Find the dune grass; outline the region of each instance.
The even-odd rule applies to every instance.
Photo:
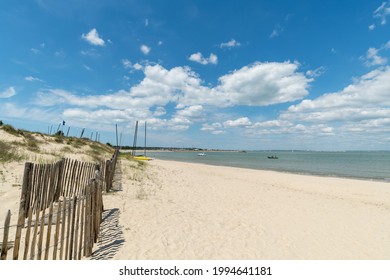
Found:
[[[16,151],[12,145],[3,141],[0,140],[0,162],[9,162],[16,161],[18,162],[23,160],[24,158],[23,156],[16,152]]]

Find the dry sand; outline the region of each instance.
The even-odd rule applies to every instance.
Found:
[[[118,165],[121,169],[121,190],[104,195],[105,215],[99,244],[95,248],[94,259],[302,259],[390,259],[390,183],[299,175],[275,172],[157,160],[151,161],[140,167],[134,162],[122,159]],[[0,163],[0,229],[4,222],[6,212],[9,208],[13,214],[18,212],[24,161],[17,163]],[[27,154],[27,160],[42,162],[53,161],[61,157],[70,157],[85,161],[91,160],[86,154],[87,146],[76,150],[64,149],[63,144],[55,143],[45,136],[35,135],[35,139],[39,142],[40,152]],[[22,137],[12,136],[0,130],[0,140],[8,142],[27,141]],[[21,145],[24,155],[30,152]]]
[[[300,175],[275,172],[157,160],[148,162],[146,170],[134,169],[134,164],[122,160],[122,191],[109,194],[104,197],[105,208],[110,217],[106,219],[106,229],[102,231],[102,243],[97,248],[97,258],[130,259],[317,259],[328,259],[390,259],[390,183]],[[111,228],[111,238],[107,232],[107,222]]]

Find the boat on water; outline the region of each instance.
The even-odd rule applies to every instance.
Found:
[[[276,156],[269,156],[266,158],[271,159],[278,159],[278,157]]]
[[[197,156],[206,156],[206,154],[202,152],[197,154],[199,155]]]

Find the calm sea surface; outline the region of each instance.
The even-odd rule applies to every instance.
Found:
[[[247,152],[205,152],[206,156],[198,156],[198,152],[147,152],[148,156],[159,159],[209,164],[213,165],[238,167],[256,169],[281,171],[294,173],[353,178],[386,181],[390,182],[390,151],[348,152],[339,152],[277,151],[270,152],[264,151],[249,151]],[[268,159],[268,156],[275,156],[279,159]]]

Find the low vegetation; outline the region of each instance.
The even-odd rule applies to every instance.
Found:
[[[9,162],[16,161],[18,162],[24,159],[24,157],[18,153],[14,147],[10,144],[0,140],[0,162],[4,163],[5,162]]]
[[[0,120],[0,129],[11,135],[18,137],[19,138],[9,142],[0,140],[0,162],[6,162],[26,160],[30,160],[36,158],[41,158],[49,155],[49,158],[67,156],[70,154],[84,154],[89,157],[93,161],[101,161],[105,159],[109,159],[112,155],[114,151],[112,147],[96,142],[90,140],[86,138],[66,137],[61,133],[57,133],[54,135],[49,135],[40,133],[17,129],[10,125],[5,124]],[[43,144],[52,143],[63,145],[58,147],[58,150],[52,151],[47,149]]]

